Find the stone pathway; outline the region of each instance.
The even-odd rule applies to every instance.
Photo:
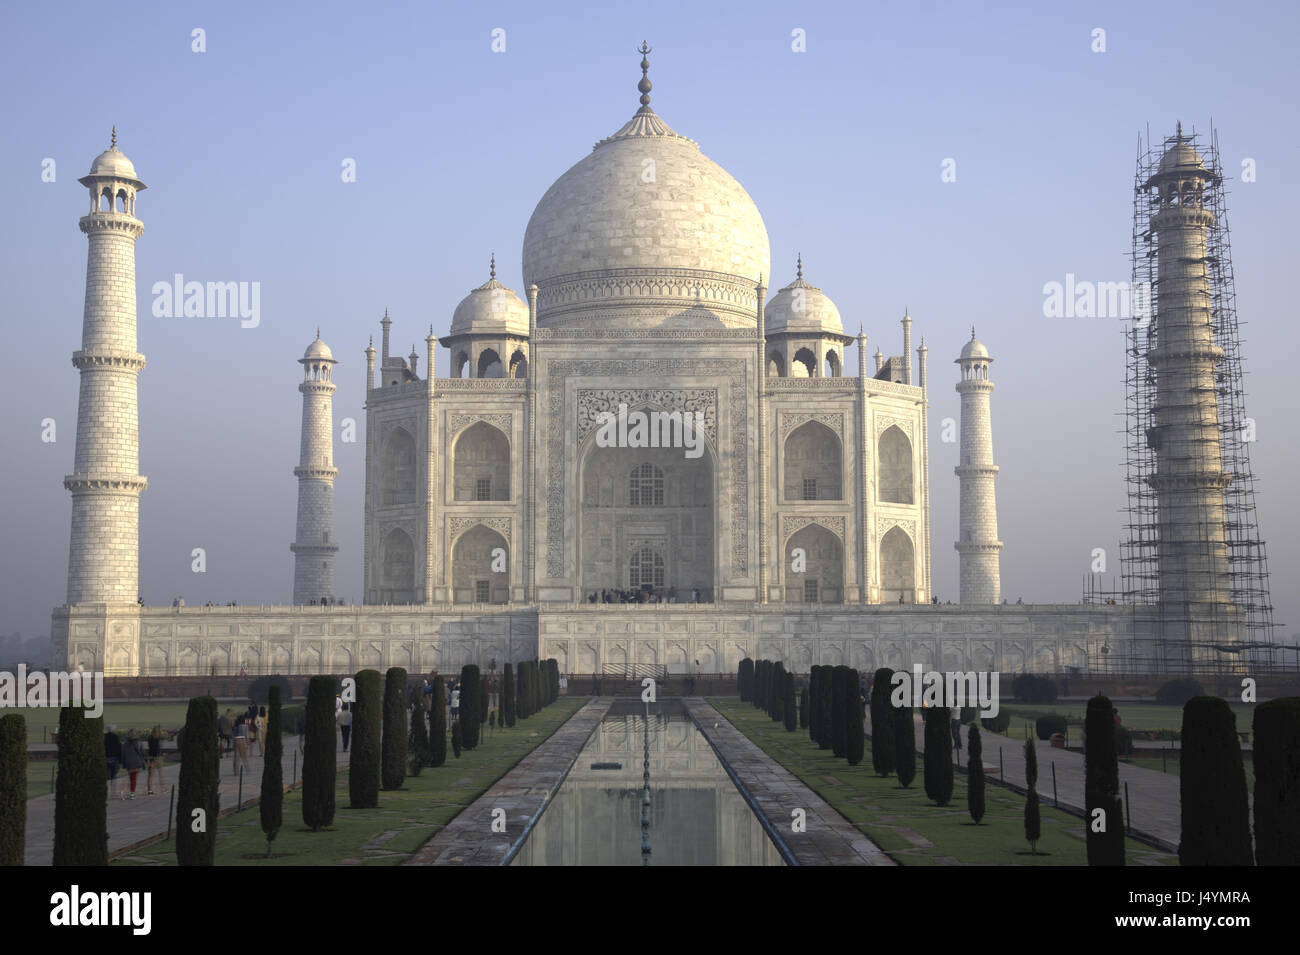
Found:
[[[180,762],[172,754],[163,772],[165,781],[154,796],[147,796],[147,770],[141,770],[137,778],[137,794],[134,800],[123,800],[117,796],[125,784],[129,789],[129,776],[121,770],[112,784],[112,797],[108,801],[108,844],[110,860],[164,835],[167,829],[171,787],[179,784]],[[52,864],[54,833],[55,797],[52,793],[27,800],[26,865],[46,866]],[[239,777],[232,774],[233,754],[221,759],[220,806],[222,811],[234,808],[240,795]],[[242,798],[244,805],[259,798],[264,758],[254,755],[248,759],[243,778]],[[283,746],[283,780],[288,784],[296,767],[297,777],[300,782],[303,762],[296,736],[285,736]],[[350,754],[343,752],[340,744],[337,753],[339,771],[346,771]]]
[[[1129,784],[1125,810],[1131,819],[1133,833],[1169,852],[1177,852],[1181,829],[1179,776],[1133,766],[1120,761],[1119,770],[1122,800],[1124,782]],[[1053,806],[1053,763],[1055,767],[1056,789],[1060,808],[1084,816],[1084,754],[1051,747],[1050,742],[1035,740],[1038,769],[1037,790],[1044,806]],[[1006,783],[1021,793],[1026,789],[1023,741],[991,733],[980,728],[986,774],[991,779],[999,779],[999,747]],[[914,715],[916,748],[919,757],[924,751],[924,726],[918,715]],[[965,767],[967,729],[963,727],[961,756]],[[870,735],[870,722],[868,717],[867,730]]]
[[[720,759],[747,793],[750,803],[766,822],[769,833],[775,832],[787,850],[783,853],[792,864],[829,866],[858,865],[892,866],[897,864],[869,839],[794,775],[769,757],[702,697],[686,697],[683,704]],[[806,832],[792,833],[792,812],[795,808],[805,810]]]
[[[507,863],[512,849],[521,844],[567,775],[578,755],[614,700],[610,697],[601,697],[588,702],[555,731],[552,736],[526,756],[473,803],[459,814],[411,857],[404,865],[452,865],[499,866]],[[505,832],[492,832],[494,810],[505,810]]]

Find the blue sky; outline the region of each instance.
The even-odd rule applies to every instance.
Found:
[[[992,352],[1004,593],[1012,600],[1076,602],[1095,547],[1105,547],[1116,575],[1123,502],[1123,343],[1118,320],[1043,318],[1043,284],[1073,275],[1092,281],[1127,280],[1136,136],[1216,123],[1229,176],[1254,158],[1258,181],[1231,183],[1230,214],[1249,396],[1262,533],[1268,543],[1278,620],[1299,631],[1300,519],[1287,491],[1300,457],[1291,368],[1298,337],[1291,319],[1298,194],[1291,175],[1300,147],[1294,116],[1296,7],[1289,4],[911,4],[907,5],[757,4],[211,4],[27,5],[11,7],[0,40],[4,141],[0,164],[9,228],[0,235],[0,297],[6,347],[1,358],[0,632],[46,633],[50,608],[64,600],[70,505],[60,479],[71,469],[78,381],[68,358],[79,344],[87,242],[76,227],[86,202],[77,181],[117,124],[120,144],[148,185],[136,208],[147,229],[137,246],[141,374],[142,586],[147,602],[285,602],[290,594],[300,408],[298,358],[319,327],[338,358],[335,418],[362,417],[365,344],[387,306],[399,351],[448,326],[456,302],[484,280],[493,250],[503,282],[521,290],[520,249],[527,219],[548,185],[635,111],[640,40],[650,42],[655,110],[740,181],[760,206],[771,237],[775,289],[792,279],[795,252],[803,252],[806,275],[888,354],[902,350],[899,319],[906,304],[930,347],[934,579],[941,600],[956,597],[956,447],[936,440],[941,419],[958,415],[954,359],[973,324]],[[262,324],[245,330],[235,320],[153,318],[149,286],[178,272],[196,280],[261,282]],[[361,598],[362,444],[338,444],[336,593]],[[191,574],[189,553],[207,548],[207,574]],[[58,441],[41,443],[41,419],[57,420]],[[356,160],[357,182],[341,182],[343,160]],[[192,29],[205,30],[206,53],[192,52]],[[940,181],[946,158],[956,160],[957,181]],[[806,53],[791,50],[793,30],[806,31]],[[1092,52],[1094,28],[1105,29],[1106,52]],[[56,181],[41,181],[44,159],[56,160]],[[491,50],[495,28],[505,30],[505,52]]]

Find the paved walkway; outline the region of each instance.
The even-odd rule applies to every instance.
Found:
[[[108,846],[110,859],[156,837],[164,835],[167,829],[171,787],[179,783],[180,763],[173,755],[164,769],[164,784],[156,789],[157,795],[147,796],[147,770],[141,770],[137,778],[137,794],[134,800],[123,800],[117,796],[125,785],[129,790],[129,775],[121,770],[112,784],[113,797],[108,800]],[[51,794],[28,799],[25,865],[52,865],[54,831],[55,795]],[[223,811],[234,808],[240,795],[239,777],[232,774],[233,754],[221,759],[220,806]],[[264,759],[255,755],[249,758],[243,775],[242,800],[245,805],[259,798]],[[296,767],[297,779],[301,780],[302,760],[297,736],[285,736],[283,746],[283,779],[288,786]],[[337,756],[340,769],[346,769],[349,756],[339,746]]]
[[[415,853],[404,865],[448,865],[499,866],[507,863],[511,848],[522,843],[567,775],[578,755],[614,700],[610,697],[601,697],[588,702],[575,713],[548,739],[526,756]],[[499,809],[506,810],[505,832],[492,832],[493,812]]]
[[[1121,795],[1135,834],[1169,852],[1177,852],[1181,831],[1180,776],[1132,766],[1120,761],[1119,768]],[[1053,764],[1055,768],[1056,790],[1061,808],[1084,816],[1085,759],[1083,754],[1051,747],[1050,742],[1035,739],[1038,773],[1037,790],[1044,805],[1053,805]],[[985,773],[991,779],[998,779],[1000,771],[999,754],[1001,749],[1001,771],[1005,772],[1005,782],[1018,791],[1025,792],[1024,741],[991,733],[980,727]],[[924,751],[924,726],[918,715],[914,715],[916,750],[919,757]],[[965,768],[967,728],[963,726],[960,765]],[[1123,785],[1128,782],[1128,799],[1124,799]],[[867,731],[872,727],[868,716]]]
[[[897,865],[882,850],[795,776],[771,758],[701,697],[686,697],[683,702],[699,729],[713,747],[719,758],[748,793],[750,803],[765,821],[768,829],[777,833],[797,865],[824,866],[863,865],[888,866]],[[792,832],[792,812],[795,808],[805,810],[806,832]]]

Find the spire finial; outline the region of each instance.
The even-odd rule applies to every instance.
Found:
[[[316,333],[316,340],[319,341],[321,336],[320,335],[320,328],[321,327],[317,326]]]
[[[1178,121],[1176,128],[1176,138],[1178,143],[1181,144],[1183,141],[1183,135],[1182,130],[1181,121]]]
[[[387,306],[385,309],[383,320],[385,322],[390,322]]]
[[[115,150],[117,146],[116,126],[113,124],[111,138],[111,143],[110,148]]]
[[[369,349],[373,349],[373,335],[372,335],[370,336],[369,337],[369,343],[368,347]]]
[[[972,325],[971,330],[971,340],[974,341],[976,340],[976,334],[974,325]]]
[[[653,50],[644,41],[638,50],[642,55],[642,60],[640,65],[643,75],[637,86],[641,94],[639,102],[643,108],[648,108],[650,101],[650,93],[652,85],[648,78],[649,62],[646,55]]]
[[[491,254],[490,271],[490,278],[494,280],[496,276],[495,267],[495,257],[494,252]]]
[[[797,280],[802,280],[803,277],[802,272],[802,262],[801,253],[797,253]]]

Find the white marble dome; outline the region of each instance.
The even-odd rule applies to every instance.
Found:
[[[560,177],[543,196],[528,222],[523,245],[523,281],[540,286],[539,321],[578,311],[601,323],[661,324],[702,308],[726,325],[752,325],[758,279],[771,273],[768,233],[756,205],[738,181],[700,151],[698,144],[676,133],[645,104],[631,120]],[[640,313],[613,315],[608,311],[630,308]]]
[[[316,339],[309,345],[304,354],[303,360],[326,360],[333,361],[332,352],[330,348],[320,339],[320,334],[318,329]]]
[[[495,278],[495,263],[493,259],[490,277],[487,282],[471,291],[457,306],[454,312],[449,337],[478,332],[498,333],[504,331],[509,334],[527,336],[529,329],[529,316],[528,307],[515,292]]]
[[[972,337],[963,347],[961,351],[959,360],[970,360],[974,359],[989,360],[989,353],[986,347],[979,341],[975,337],[974,329],[972,329]]]
[[[830,333],[836,335],[844,335],[842,319],[837,306],[821,289],[810,284],[803,278],[800,260],[795,281],[779,290],[765,308],[765,330],[768,335],[789,332]]]

